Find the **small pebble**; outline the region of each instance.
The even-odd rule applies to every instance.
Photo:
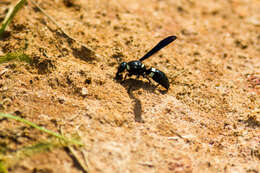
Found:
[[[65,102],[65,99],[60,97],[61,98],[58,98],[59,103],[62,104]]]
[[[247,22],[256,26],[260,26],[260,21],[256,16],[252,16],[252,17],[247,18]]]
[[[84,87],[83,87],[81,91],[81,95],[84,96],[86,96],[88,93],[87,89]]]

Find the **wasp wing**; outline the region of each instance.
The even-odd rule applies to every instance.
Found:
[[[170,36],[162,40],[152,49],[142,57],[139,61],[143,61],[151,56],[157,52],[161,49],[169,44],[174,41],[177,37],[175,36]]]

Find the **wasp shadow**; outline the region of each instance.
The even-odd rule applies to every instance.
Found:
[[[137,122],[144,123],[144,121],[142,117],[142,106],[141,101],[134,95],[137,95],[133,92],[139,90],[140,88],[144,89],[149,92],[154,92],[156,89],[158,87],[148,82],[144,82],[143,80],[131,79],[131,78],[123,81],[121,80],[116,80],[126,89],[129,96],[134,102],[134,106],[133,113],[134,111],[135,121]],[[161,92],[160,89],[159,91]],[[162,92],[164,92],[163,90]]]

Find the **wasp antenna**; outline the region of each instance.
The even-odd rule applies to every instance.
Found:
[[[139,61],[143,61],[151,56],[157,52],[161,49],[163,48],[178,38],[175,36],[168,36],[168,37],[162,40],[153,48],[142,57]]]

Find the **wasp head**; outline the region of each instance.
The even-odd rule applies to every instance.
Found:
[[[127,63],[126,62],[122,62],[118,67],[118,69],[116,75],[116,79],[121,79],[122,78],[122,74],[121,74],[127,67]]]

